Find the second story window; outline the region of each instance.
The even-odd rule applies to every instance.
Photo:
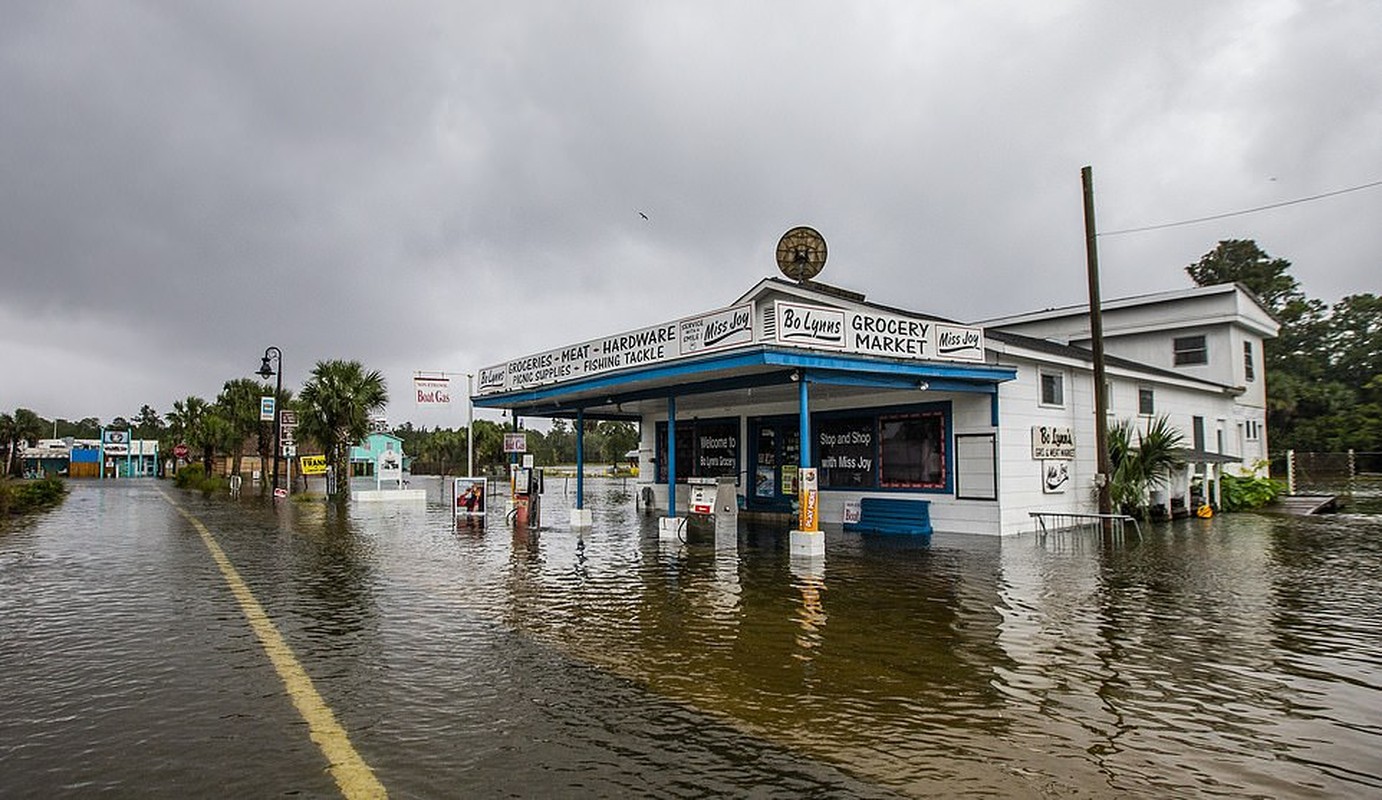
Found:
[[[1141,415],[1150,416],[1154,414],[1154,390],[1150,387],[1139,387],[1138,392],[1138,413]]]
[[[1255,377],[1252,342],[1246,340],[1243,344],[1244,372],[1246,381],[1253,381]]]
[[[1040,405],[1047,406],[1063,407],[1064,403],[1063,396],[1063,377],[1060,373],[1040,372]]]
[[[1173,339],[1173,362],[1175,366],[1203,365],[1207,363],[1207,352],[1205,336],[1201,335],[1177,337]]]

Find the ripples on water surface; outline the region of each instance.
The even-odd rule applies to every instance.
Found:
[[[274,515],[257,501],[188,503],[216,534],[383,781],[397,796],[588,794],[777,794],[1113,797],[1213,796],[1330,797],[1382,794],[1382,696],[1379,692],[1382,517],[1342,515],[1310,519],[1233,515],[1151,528],[1143,542],[1103,543],[1092,536],[876,538],[829,534],[824,562],[793,561],[781,531],[745,526],[729,534],[694,525],[683,542],[659,542],[655,521],[636,510],[630,483],[587,482],[596,526],[580,536],[566,529],[567,499],[555,480],[546,496],[548,529],[517,533],[492,516],[487,527],[452,523],[447,509],[355,506],[345,518],[296,503]],[[0,774],[39,770],[59,749],[80,746],[113,786],[139,786],[152,768],[197,785],[182,762],[205,749],[208,760],[260,759],[283,783],[310,794],[331,789],[311,770],[312,750],[202,546],[149,485],[119,490],[81,488],[52,516],[0,535],[0,610],[7,620],[0,667],[35,684],[1,705]],[[119,766],[131,714],[155,765]],[[151,639],[175,642],[183,664],[139,655]],[[100,530],[83,526],[102,507]],[[102,652],[121,669],[100,667]]]

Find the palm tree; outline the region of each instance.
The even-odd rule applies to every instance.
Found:
[[[190,447],[203,446],[207,438],[206,423],[209,412],[209,406],[206,400],[195,396],[189,396],[184,400],[174,401],[172,410],[166,414],[170,436],[175,443],[186,443]],[[210,473],[210,458],[204,454],[205,470]]]
[[[318,362],[299,396],[301,411],[298,430],[321,444],[325,450],[329,466],[336,477],[334,499],[349,499],[349,448],[367,437],[371,415],[384,407],[388,401],[386,383],[378,371],[366,371],[358,361],[331,360]]]
[[[3,475],[10,475],[17,437],[15,422],[13,416],[7,413],[0,413],[0,446],[4,447],[6,454],[6,460]]]
[[[1166,416],[1162,414],[1149,422],[1144,432],[1137,432],[1132,421],[1124,420],[1115,423],[1108,432],[1108,442],[1112,472],[1110,483],[1110,496],[1117,507],[1125,513],[1146,516],[1149,506],[1149,490],[1168,484],[1172,471],[1184,463],[1178,451],[1184,444],[1184,434],[1171,426]],[[1132,443],[1135,435],[1138,443]]]
[[[238,378],[226,381],[216,403],[217,413],[229,424],[230,430],[227,436],[228,451],[232,458],[231,474],[240,474],[245,442],[260,430],[260,397],[267,393],[265,386],[259,382],[248,378]]]
[[[26,408],[18,408],[13,415],[0,414],[0,443],[6,447],[5,475],[9,475],[22,469],[21,461],[17,458],[20,442],[32,444],[42,436],[46,426],[36,413]]]

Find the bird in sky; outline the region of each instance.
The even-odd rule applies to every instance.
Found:
[[[650,220],[646,213],[639,211],[638,213],[641,218],[646,221]]]

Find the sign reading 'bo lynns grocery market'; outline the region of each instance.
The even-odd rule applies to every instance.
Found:
[[[770,344],[906,359],[984,362],[984,342],[982,329],[886,314],[778,301],[772,305],[771,330],[755,337],[753,304],[749,303],[519,358],[480,370],[476,394],[482,396],[575,380],[628,368],[659,364],[758,342]]]

